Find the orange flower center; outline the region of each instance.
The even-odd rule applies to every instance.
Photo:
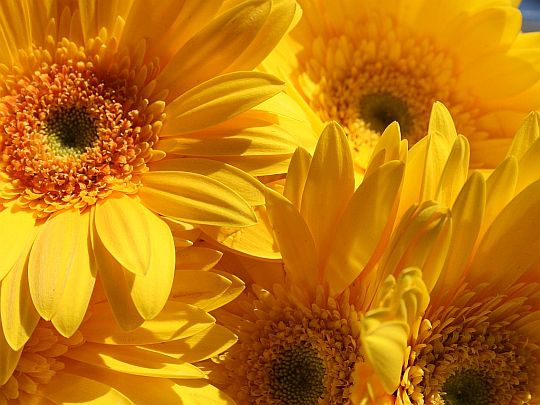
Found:
[[[126,77],[119,77],[101,72],[93,59],[85,56],[73,59],[63,56],[58,63],[42,63],[31,73],[13,73],[5,78],[0,100],[0,182],[0,203],[16,200],[19,205],[33,209],[37,217],[44,217],[55,211],[71,207],[82,209],[106,197],[114,190],[130,193],[134,193],[139,185],[138,174],[147,170],[146,163],[151,157],[151,148],[157,140],[158,125],[152,125],[163,118],[162,107],[149,112],[148,101],[135,92]],[[62,47],[58,52],[62,56]]]

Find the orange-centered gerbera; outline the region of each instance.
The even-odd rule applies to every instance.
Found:
[[[96,1],[81,2],[61,1],[52,4],[31,1],[3,2],[0,6],[0,250],[1,311],[7,315],[13,307],[15,287],[26,302],[32,301],[40,316],[52,323],[63,336],[70,337],[82,320],[98,274],[119,323],[128,330],[157,315],[165,303],[171,289],[175,260],[175,248],[170,223],[186,228],[188,223],[216,226],[243,227],[257,222],[252,207],[265,202],[258,181],[223,161],[243,162],[243,155],[248,153],[250,165],[257,161],[257,155],[236,137],[256,124],[258,137],[281,128],[280,116],[269,108],[252,109],[281,92],[283,83],[270,75],[250,71],[264,58],[288,28],[297,11],[295,1],[283,0],[248,1],[222,5],[219,1],[201,5],[188,2]],[[29,306],[24,304],[15,318],[22,321],[1,324],[11,348],[18,350],[29,337]],[[270,173],[291,155],[281,147],[267,146],[264,152],[270,159],[254,164],[262,175],[268,166]],[[215,151],[226,150],[227,157],[211,161]],[[198,154],[187,149],[195,143],[206,152]],[[279,30],[273,26],[275,19],[281,22]]]
[[[536,34],[520,34],[521,16],[513,1],[505,0],[473,0],[465,2],[447,2],[435,5],[431,2],[394,0],[381,2],[340,0],[329,3],[323,0],[299,0],[304,12],[301,20],[265,63],[264,68],[279,75],[291,83],[290,91],[311,114],[316,128],[321,124],[317,121],[337,120],[345,128],[354,151],[357,172],[364,173],[370,153],[382,131],[393,121],[399,122],[403,137],[412,145],[427,134],[430,108],[435,101],[442,101],[453,114],[458,131],[471,140],[472,166],[492,167],[502,160],[514,132],[529,111],[538,108],[540,68],[536,56],[540,47]]]

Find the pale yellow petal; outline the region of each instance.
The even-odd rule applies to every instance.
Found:
[[[33,230],[35,226],[35,220],[31,212],[20,210],[15,210],[12,208],[7,208],[0,211],[0,229],[3,229],[0,233],[0,256],[2,259],[0,262],[0,280],[8,273],[25,249],[28,249],[27,243],[28,239],[35,237]]]
[[[67,337],[72,336],[77,330],[85,316],[89,301],[93,291],[97,270],[95,262],[94,255],[90,254],[91,244],[89,229],[91,214],[88,212],[81,215],[79,219],[81,223],[80,226],[87,231],[86,238],[80,238],[81,248],[79,255],[83,258],[75,270],[70,272],[67,276],[66,285],[57,309],[51,320],[54,325],[61,334]]]
[[[223,253],[217,250],[210,248],[197,246],[192,248],[182,249],[177,252],[176,259],[177,257],[176,266],[176,270],[208,270],[214,267],[220,260],[223,255]]]
[[[274,232],[285,264],[287,275],[290,279],[292,284],[305,286],[310,292],[314,293],[316,284],[318,281],[318,255],[313,238],[307,225],[302,217],[295,207],[284,197],[277,193],[269,189],[266,196],[267,200],[267,209],[269,217],[274,228]]]
[[[171,89],[171,96],[175,97],[189,89],[224,72],[239,57],[255,38],[269,16],[272,2],[268,0],[252,0],[243,3],[221,14],[195,35],[178,51],[161,73],[158,82],[158,90]]]
[[[349,143],[342,128],[336,122],[331,122],[325,128],[319,140],[312,159],[302,196],[301,212],[310,230],[319,253],[319,260],[324,262],[328,247],[334,237],[335,226],[353,193],[355,188],[354,172],[351,153],[349,147]]]
[[[187,222],[223,226],[246,226],[254,224],[256,219],[250,205],[232,189],[213,179],[199,174],[186,172],[161,171],[146,173],[143,177],[143,186],[138,193],[146,206],[160,214]]]
[[[48,384],[44,384],[41,394],[52,401],[57,404],[73,405],[78,404],[107,405],[111,404],[120,405],[136,405],[121,393],[110,386],[92,379],[69,373],[68,371],[56,372]]]
[[[31,336],[38,322],[40,317],[33,304],[28,283],[28,275],[27,271],[29,252],[29,245],[28,252],[20,257],[6,277],[1,281],[0,300],[0,315],[2,327],[5,339],[14,350],[20,350]]]
[[[258,72],[233,72],[216,77],[203,83],[183,94],[167,105],[166,111],[167,117],[163,127],[163,133],[183,133],[206,128],[224,121],[252,108],[282,91],[283,87],[283,82],[271,75]]]
[[[435,199],[448,207],[452,206],[456,198],[466,181],[469,173],[469,162],[470,154],[469,145],[466,138],[464,136],[460,135],[455,141],[445,166],[442,172],[438,188]]]
[[[260,181],[240,170],[232,166],[222,162],[214,160],[199,158],[175,158],[171,159],[165,159],[149,165],[152,171],[177,171],[197,173],[214,179],[232,189],[242,197],[245,201],[254,206],[264,204],[264,187]]]
[[[532,266],[540,261],[540,238],[538,238],[538,229],[540,229],[540,181],[536,181],[521,192],[504,208],[490,226],[478,247],[477,252],[471,264],[468,280],[471,286],[488,280],[490,288],[485,288],[481,291],[487,294],[496,288],[497,292],[502,291],[525,273],[532,270]],[[514,252],[520,252],[519,256]]]
[[[48,219],[37,236],[30,254],[28,266],[28,278],[32,299],[39,313],[45,319],[50,320],[57,310],[62,301],[62,297],[70,274],[77,271],[90,272],[89,235],[88,216],[80,214],[78,209],[60,212]]]
[[[305,184],[311,163],[312,156],[303,148],[299,147],[292,156],[288,171],[283,195],[300,211],[302,196],[304,190]]]
[[[203,309],[207,309],[208,305],[210,304],[227,290],[233,284],[230,280],[213,272],[209,272],[198,270],[183,270],[176,272],[173,285],[171,292],[171,299],[196,306]]]
[[[116,260],[126,269],[138,275],[144,275],[153,267],[162,265],[161,256],[170,257],[170,249],[173,242],[171,232],[167,226],[160,218],[134,199],[126,195],[116,198],[109,198],[96,206],[95,225],[100,239],[104,246]]]
[[[87,342],[83,345],[78,347],[72,348],[64,354],[64,356],[80,362],[103,368],[110,369],[123,373],[145,376],[163,378],[204,378],[205,374],[197,367],[193,365],[169,356],[147,350],[141,347],[129,345],[107,345]]]
[[[180,302],[170,300],[156,318],[143,322],[140,327],[128,332],[121,328],[115,321],[115,316],[106,303],[100,303],[92,306],[92,315],[81,327],[81,331],[87,341],[106,344],[126,344],[141,345],[166,342],[172,340],[185,338],[196,334],[212,325],[216,320],[205,311],[197,307]]]
[[[336,294],[344,290],[365,268],[375,257],[379,257],[381,253],[380,249],[388,239],[399,199],[398,198],[405,165],[397,160],[385,164],[371,174],[358,188],[352,198],[334,234],[334,238],[324,273],[332,294]]]

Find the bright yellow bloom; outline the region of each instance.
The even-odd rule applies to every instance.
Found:
[[[516,135],[505,160],[487,177],[478,172],[468,175],[469,149],[467,139],[457,135],[448,111],[436,104],[431,119],[430,134],[410,150],[403,188],[402,202],[438,200],[443,206],[451,208],[451,235],[431,260],[421,260],[411,251],[394,251],[393,258],[405,266],[416,266],[422,269],[430,297],[429,305],[411,332],[400,385],[396,393],[395,404],[537,404],[540,400],[540,297],[539,293],[540,273],[540,174],[539,166],[540,146],[539,115],[532,112]]]
[[[178,259],[184,259],[176,271],[171,294],[163,310],[152,320],[146,321],[133,331],[127,332],[119,327],[103,292],[99,287],[95,289],[85,318],[76,332],[69,338],[62,336],[51,322],[41,319],[30,333],[30,338],[19,350],[12,350],[0,329],[0,404],[50,404],[83,403],[145,405],[162,404],[233,404],[231,400],[222,392],[210,384],[200,364],[230,347],[237,340],[234,334],[218,324],[208,312],[225,304],[237,296],[244,286],[237,278],[211,269],[222,254],[210,249],[193,248],[180,250]],[[9,320],[2,315],[2,323]]]
[[[426,135],[432,103],[441,100],[452,112],[459,132],[466,135],[471,143],[472,165],[492,167],[501,161],[515,131],[528,112],[540,107],[540,65],[538,57],[540,46],[537,33],[521,34],[521,14],[512,0],[483,0],[434,2],[419,0],[408,1],[300,0],[303,11],[302,19],[262,67],[292,83],[291,92],[312,116],[316,128],[319,121],[336,120],[344,126],[354,151],[358,172],[363,172],[379,135],[394,120],[399,122],[404,138],[413,144]]]
[[[351,396],[354,369],[369,357],[374,365],[384,361],[384,369],[371,370],[370,376],[379,375],[368,383],[380,384],[388,395],[397,388],[409,329],[409,320],[414,320],[427,304],[427,295],[418,269],[382,260],[387,247],[396,245],[405,248],[391,236],[397,209],[404,168],[400,158],[406,150],[398,137],[383,136],[379,152],[362,183],[356,189],[352,158],[345,134],[337,124],[331,122],[322,133],[312,159],[303,149],[298,149],[292,159],[283,195],[268,190],[267,199],[268,215],[283,257],[283,264],[259,261],[237,255],[226,255],[221,263],[224,268],[247,280],[252,289],[225,309],[216,312],[217,319],[239,335],[239,342],[218,360],[211,375],[215,382],[240,403],[290,404],[347,403]],[[448,218],[444,210],[427,206],[417,208],[423,215],[412,215],[409,222],[402,225],[411,232],[434,228],[430,235],[448,234]],[[379,275],[393,273],[396,268],[399,276],[387,278]]]
[[[280,170],[295,149],[293,145],[284,153],[285,133],[281,128],[280,117],[269,108],[256,107],[282,91],[282,82],[269,75],[249,71],[262,60],[287,29],[297,11],[294,0],[251,0],[226,8],[218,1],[199,2],[189,1],[81,1],[78,7],[70,1],[42,2],[8,0],[0,4],[0,244],[2,292],[2,313],[10,312],[6,274],[28,272],[29,291],[25,299],[32,300],[41,317],[52,322],[62,335],[71,337],[82,321],[98,272],[119,323],[128,330],[157,315],[166,302],[172,284],[174,267],[174,247],[172,233],[163,218],[198,224],[241,227],[256,223],[251,206],[265,203],[254,179],[224,162],[240,163],[256,172]],[[7,340],[16,351],[27,337]],[[267,133],[274,133],[273,142],[261,143]],[[196,157],[218,155],[215,161]],[[3,330],[9,337],[19,333]],[[263,153],[268,159],[256,160]],[[125,310],[134,305],[136,311]]]

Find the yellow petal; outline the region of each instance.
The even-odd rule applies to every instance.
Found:
[[[204,405],[212,403],[217,403],[225,405],[233,405],[236,403],[229,396],[212,385],[200,380],[183,380],[185,381],[176,380],[179,385],[178,391],[182,399],[183,403],[193,405]]]
[[[464,136],[460,135],[455,141],[445,166],[442,172],[436,196],[436,200],[448,207],[452,206],[455,199],[465,183],[467,179],[469,171],[469,159],[470,155],[469,146],[467,140]]]
[[[165,223],[157,216],[131,197],[124,195],[118,198],[109,198],[96,206],[95,225],[100,239],[104,246],[116,260],[126,269],[138,275],[145,275],[153,266],[162,265],[161,256],[169,257],[172,242],[172,233]]]
[[[22,348],[18,350],[13,350],[6,340],[3,332],[0,327],[0,358],[2,359],[0,362],[0,386],[4,385],[12,375],[16,367],[20,357],[22,353]]]
[[[514,156],[518,159],[521,159],[526,153],[532,145],[540,136],[540,114],[537,112],[531,112],[524,121],[516,133],[508,150],[507,157]]]
[[[486,185],[486,192],[485,215],[482,224],[482,230],[479,234],[484,234],[486,229],[490,226],[493,221],[500,212],[512,199],[516,195],[515,191],[518,175],[518,164],[515,157],[508,157],[493,171],[487,180]]]
[[[433,298],[433,302],[440,302],[439,299],[443,299],[443,295],[448,294],[449,297],[459,287],[458,283],[463,276],[464,270],[476,241],[483,221],[486,198],[486,189],[485,182],[479,173],[473,173],[458,196],[452,208],[452,232],[449,251],[444,270],[438,280],[432,293]]]
[[[268,74],[256,72],[233,72],[216,77],[201,84],[180,96],[167,106],[166,110],[167,118],[163,127],[164,133],[183,133],[209,127],[224,121],[250,109],[282,91],[284,82]]]
[[[158,82],[158,91],[164,89],[172,89],[171,97],[175,97],[198,84],[217,76],[224,71],[238,58],[254,39],[267,19],[271,9],[271,1],[247,1],[221,14],[195,35],[177,52],[161,73]],[[250,70],[253,66],[242,70]]]
[[[299,211],[301,206],[302,197],[312,157],[305,149],[299,147],[292,156],[287,175],[284,191],[284,195]]]
[[[225,351],[236,343],[237,339],[236,335],[221,325],[215,324],[206,329],[190,337],[180,340],[170,341],[158,344],[144,346],[149,350],[168,354],[176,357],[185,362],[192,363],[208,359]]]
[[[80,214],[78,210],[71,210],[58,213],[49,218],[36,238],[30,254],[28,266],[28,279],[32,298],[37,310],[44,319],[50,320],[57,310],[61,302],[65,287],[70,273],[80,271],[90,271],[90,258],[88,240],[89,230],[87,217]]]
[[[301,212],[310,230],[320,255],[319,259],[324,261],[328,246],[333,238],[335,226],[354,191],[355,186],[352,159],[348,141],[341,127],[336,122],[331,122],[325,128],[318,142],[309,170],[302,197]]]
[[[176,270],[208,270],[214,267],[219,262],[223,255],[223,253],[217,250],[209,248],[196,246],[198,247],[187,248],[179,250],[177,253]]]
[[[129,272],[121,266],[103,245],[98,235],[94,225],[91,230],[91,238],[100,280],[115,317],[120,326],[125,330],[132,330],[139,326],[144,320],[140,315],[133,302],[131,295],[131,286],[128,285],[126,277]],[[91,214],[95,211],[94,207]],[[93,218],[90,223],[93,224]]]
[[[472,286],[488,280],[490,288],[482,289],[486,294],[492,292],[496,288],[498,293],[508,287],[540,261],[540,239],[537,234],[540,227],[540,181],[536,181],[521,192],[504,208],[490,226],[478,247],[477,252],[471,264],[468,280]]]
[[[268,259],[273,260],[280,259],[281,255],[275,239],[273,233],[265,206],[258,206],[253,208],[257,218],[257,224],[247,227],[241,228],[221,227],[201,226],[201,228],[206,235],[218,243],[230,249],[243,254],[263,259]]]
[[[361,334],[362,350],[366,357],[366,359],[376,371],[386,392],[391,393],[396,389],[399,383],[406,349],[409,329],[405,322],[397,321],[381,321],[376,311],[372,314],[368,313],[365,318],[361,320]]]
[[[5,338],[14,351],[21,349],[31,336],[40,318],[32,302],[28,282],[28,276],[27,269],[28,265],[29,247],[26,255],[22,255],[5,278],[1,282],[0,300],[2,327]]]
[[[83,259],[75,271],[71,271],[67,276],[65,288],[58,306],[57,310],[50,320],[62,335],[69,337],[73,335],[81,324],[86,312],[94,286],[97,270],[95,262],[94,255],[89,253],[91,246],[90,236],[89,232],[90,228],[90,212],[80,215],[81,228],[86,230],[87,235],[80,240],[81,246],[80,254]]]
[[[204,378],[205,374],[197,367],[189,363],[184,362],[169,356],[147,350],[141,347],[126,345],[105,345],[87,342],[83,345],[78,347],[72,348],[64,354],[64,356],[80,362],[99,367],[114,370],[118,372],[137,375],[164,378]]]
[[[312,294],[315,290],[315,286],[318,280],[318,255],[313,238],[307,225],[302,217],[295,207],[284,197],[268,188],[267,196],[267,209],[269,217],[274,228],[274,232],[285,264],[287,275],[290,279],[292,284],[305,286]]]
[[[25,249],[28,249],[27,243],[28,239],[35,236],[32,231],[35,226],[35,220],[31,212],[20,210],[15,210],[12,208],[5,208],[0,213],[0,229],[3,229],[0,233],[0,256],[2,259],[0,262],[0,280],[4,277],[13,266]]]
[[[401,134],[399,124],[397,121],[393,121],[382,133],[373,151],[365,174],[368,175],[374,170],[386,162],[393,160],[400,160],[400,150]],[[374,158],[380,154],[382,151],[382,159],[375,165]]]
[[[327,280],[332,294],[336,294],[344,290],[364,269],[368,263],[373,260],[377,247],[383,245],[389,236],[389,231],[393,224],[393,217],[397,208],[398,199],[404,168],[403,162],[393,161],[383,165],[364,180],[353,196],[336,229],[333,242],[324,273]]]
[[[174,279],[174,283],[171,292],[171,298],[184,303],[193,305],[206,310],[208,305],[226,291],[233,284],[230,280],[215,273],[196,270],[184,270],[177,271]]]
[[[93,404],[98,405],[102,404],[129,405],[135,404],[118,391],[106,384],[101,383],[92,379],[73,374],[66,371],[60,371],[55,373],[50,382],[41,387],[41,394],[55,403],[68,405],[75,404]]]
[[[143,186],[138,193],[147,207],[161,214],[187,222],[223,226],[246,226],[254,224],[256,219],[252,210],[248,203],[230,188],[211,178],[196,173],[164,171],[146,173],[143,177]]]
[[[81,331],[87,341],[106,344],[126,344],[141,345],[165,342],[176,339],[180,339],[194,335],[204,330],[214,323],[215,319],[205,311],[197,307],[180,302],[170,300],[156,318],[144,322],[140,327],[128,332],[117,325],[114,315],[106,303],[95,304],[91,310],[92,315],[81,327]]]
[[[232,166],[222,162],[214,160],[198,158],[175,158],[171,159],[165,159],[152,164],[151,171],[172,171],[191,172],[203,175],[214,179],[232,189],[242,197],[245,201],[254,206],[264,204],[264,186],[258,180],[242,171]]]

